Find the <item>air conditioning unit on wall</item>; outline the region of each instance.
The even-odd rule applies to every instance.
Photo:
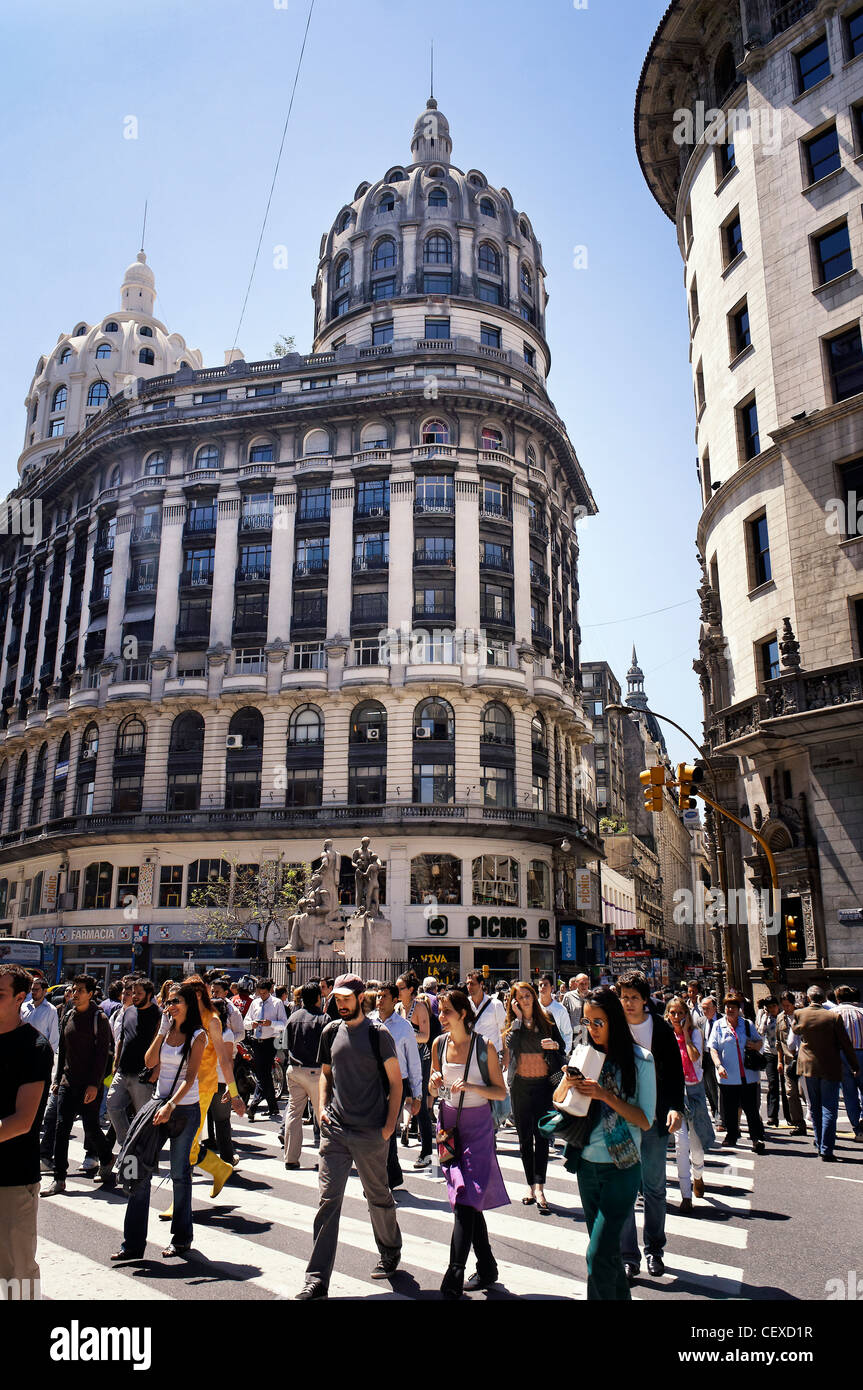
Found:
[[[423,726],[417,726],[414,732],[416,739],[429,739],[433,736],[431,730]]]
[[[380,729],[376,727],[371,727],[366,730],[366,741],[379,741],[380,737]]]
[[[242,750],[243,746],[243,737],[240,735],[228,735],[226,738],[226,749]]]

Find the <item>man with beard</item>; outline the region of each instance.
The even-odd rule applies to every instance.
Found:
[[[365,982],[351,973],[336,978],[333,991],[340,1017],[322,1031],[318,1059],[322,1072],[320,1081],[321,1135],[319,1158],[320,1205],[313,1226],[313,1247],[303,1288],[296,1298],[302,1302],[326,1298],[335,1259],[342,1202],[352,1162],[356,1167],[368,1205],[374,1234],[381,1258],[370,1274],[373,1279],[388,1279],[399,1266],[402,1241],[394,1200],[387,1181],[388,1150],[402,1103],[402,1079],[395,1041],[383,1026],[368,1019],[362,1009]]]

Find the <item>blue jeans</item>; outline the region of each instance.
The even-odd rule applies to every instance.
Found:
[[[192,1210],[192,1172],[190,1164],[191,1147],[200,1121],[200,1105],[196,1102],[178,1107],[185,1121],[180,1132],[170,1139],[170,1168],[173,1190],[173,1216],[171,1226],[172,1241],[178,1245],[191,1245],[193,1237]],[[147,1239],[151,1179],[149,1175],[134,1182],[129,1199],[124,1222],[123,1244],[124,1250],[134,1253],[144,1252]]]
[[[642,1189],[644,1196],[644,1255],[661,1255],[666,1243],[665,1227],[666,1211],[666,1165],[668,1149],[668,1133],[660,1132],[655,1121],[650,1129],[641,1135],[641,1161]],[[638,1243],[633,1198],[633,1205],[623,1225],[620,1242],[621,1255],[625,1263],[640,1265],[640,1252]]]
[[[860,1103],[863,1096],[863,1049],[855,1049],[858,1066],[857,1075],[853,1075],[845,1055],[842,1056],[842,1095],[849,1121],[855,1133],[860,1129],[861,1114],[863,1110]]]
[[[821,1154],[832,1154],[835,1146],[840,1083],[836,1081],[829,1081],[819,1077],[806,1076],[804,1080],[810,1107],[816,1148]]]

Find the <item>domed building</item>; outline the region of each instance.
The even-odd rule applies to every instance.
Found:
[[[63,973],[84,964],[109,976],[128,967],[132,942],[155,979],[178,971],[182,957],[233,960],[234,946],[202,938],[192,899],[199,888],[246,865],[315,863],[326,836],[341,856],[340,906],[352,911],[351,851],[365,833],[385,866],[381,893],[397,959],[454,978],[476,965],[514,979],[559,964],[558,925],[576,924],[579,961],[589,959],[600,896],[583,872],[600,854],[591,789],[580,751],[592,737],[580,693],[577,519],[596,508],[565,427],[548,395],[543,254],[526,215],[479,171],[454,168],[449,126],[432,99],[414,127],[410,161],[359,187],[320,244],[312,354],[210,368],[153,319],[153,276],[142,257],[126,272],[121,311],[95,329],[85,324],[40,365],[27,406],[34,411],[15,500],[41,499],[42,538],[6,536],[1,552],[3,729],[0,733],[0,924],[45,941]],[[67,388],[64,440],[50,430],[67,347],[79,365]],[[110,366],[108,401],[88,419],[89,363]],[[98,357],[104,341],[117,346],[117,362]]]

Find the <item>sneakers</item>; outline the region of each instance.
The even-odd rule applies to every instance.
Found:
[[[432,1158],[430,1154],[421,1154],[413,1164],[414,1169],[424,1169],[430,1167],[432,1164]]]
[[[328,1290],[320,1280],[313,1278],[308,1278],[305,1283],[302,1289],[295,1297],[295,1301],[314,1301],[328,1298]]]
[[[89,1174],[95,1172],[100,1166],[98,1158],[94,1155],[85,1155],[84,1159],[81,1166],[81,1172]]]
[[[55,1178],[51,1185],[46,1189],[40,1192],[40,1197],[48,1197],[60,1194],[66,1192],[66,1184],[65,1180]]]
[[[396,1271],[399,1265],[401,1256],[399,1251],[391,1255],[383,1256],[369,1274],[372,1279],[380,1280],[388,1278]]]

